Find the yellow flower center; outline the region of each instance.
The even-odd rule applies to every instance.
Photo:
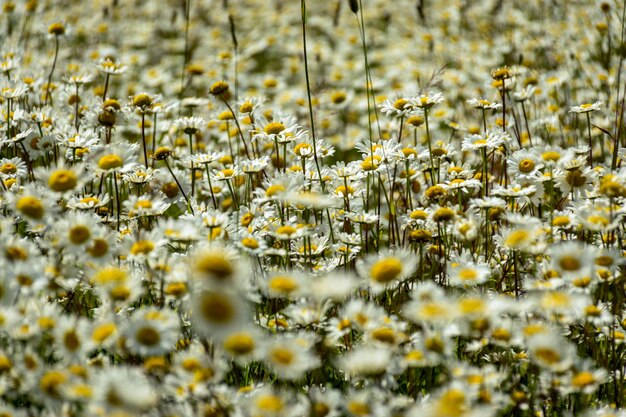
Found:
[[[533,160],[529,159],[524,159],[519,162],[518,166],[520,171],[523,173],[527,174],[531,172],[535,169],[535,164]]]
[[[60,386],[66,382],[67,378],[65,374],[60,371],[48,371],[39,379],[40,387],[46,394],[51,396],[56,397],[60,396]]]
[[[542,158],[547,161],[558,161],[561,157],[561,156],[558,152],[554,151],[547,151],[542,154]]]
[[[19,260],[25,260],[29,257],[27,251],[20,247],[12,246],[10,246],[5,249],[5,254],[8,259],[12,261]]]
[[[298,143],[294,148],[293,152],[297,155],[305,154],[309,155],[312,149],[312,146],[306,143]]]
[[[44,214],[44,207],[42,201],[35,197],[31,196],[24,196],[19,199],[16,204],[16,209],[26,216],[35,219],[41,219]]]
[[[587,371],[583,371],[578,373],[573,377],[572,381],[572,385],[573,385],[578,388],[583,388],[594,383],[595,381],[593,374]]]
[[[107,267],[99,271],[92,277],[91,282],[97,285],[118,284],[125,282],[128,278],[126,271],[116,267]]]
[[[520,248],[526,242],[531,238],[530,233],[526,230],[522,229],[520,230],[516,230],[510,233],[505,241],[505,245],[511,248],[516,249]]]
[[[459,417],[465,415],[467,408],[465,401],[466,398],[464,392],[458,389],[451,389],[443,394],[437,404],[435,415],[439,417]]]
[[[402,151],[403,155],[408,158],[408,157],[413,156],[417,156],[417,152],[415,149],[409,148],[403,148]]]
[[[102,343],[108,338],[115,332],[117,328],[114,323],[107,323],[97,326],[92,333],[91,337],[94,341],[98,343]]]
[[[579,260],[579,259],[574,256],[570,255],[565,255],[559,259],[559,265],[563,270],[571,272],[572,271],[576,271],[580,269],[581,268],[581,264]]]
[[[348,403],[348,411],[352,414],[356,416],[361,417],[366,416],[370,414],[370,408],[368,404],[362,402],[352,401]]]
[[[414,220],[426,220],[428,216],[426,212],[422,210],[415,210],[410,213],[410,218]]]
[[[602,256],[598,256],[595,260],[596,265],[602,266],[605,267],[610,267],[615,261],[613,257],[606,255],[600,255]]]
[[[100,201],[98,198],[94,197],[85,197],[80,200],[80,203],[90,205],[96,205],[100,203]]]
[[[478,274],[476,270],[468,268],[466,268],[459,271],[458,276],[460,280],[465,281],[473,281],[477,279],[478,278]]]
[[[7,162],[8,163],[4,163],[0,168],[0,172],[7,175],[14,174],[17,172],[17,167],[13,163]]]
[[[354,188],[350,186],[340,185],[335,190],[335,191],[337,194],[341,194],[345,196],[347,196],[354,193]]]
[[[492,337],[496,340],[504,342],[506,342],[510,340],[511,336],[510,332],[508,330],[501,328],[497,328],[492,331]]]
[[[347,97],[346,93],[341,91],[336,91],[338,92],[334,92],[331,96],[331,99],[332,103],[337,104],[343,103],[346,99]]]
[[[254,216],[250,213],[245,213],[241,218],[241,225],[245,227],[249,226],[252,221],[254,218]]]
[[[398,110],[404,110],[406,105],[408,104],[408,100],[401,98],[399,99],[398,99],[394,102],[393,107]]]
[[[48,33],[57,36],[63,35],[65,32],[65,28],[63,24],[59,22],[55,22],[55,23],[50,24],[48,28]]]
[[[250,353],[255,347],[255,342],[253,338],[250,334],[241,332],[232,334],[224,340],[224,349],[233,354],[238,355],[244,355]]]
[[[572,170],[574,171],[569,171],[566,175],[566,179],[567,183],[573,187],[581,187],[585,185],[587,180],[585,176],[582,174],[580,170]]]
[[[73,352],[77,350],[80,346],[80,341],[78,337],[78,336],[74,330],[70,330],[72,331],[69,331],[63,335],[63,344],[69,351]]]
[[[278,228],[276,232],[281,235],[285,235],[290,236],[296,232],[296,228],[292,227],[294,226],[285,225]]]
[[[235,308],[229,300],[218,293],[206,292],[201,297],[199,311],[204,319],[209,322],[219,324],[225,324],[231,321],[235,315]]]
[[[279,185],[272,185],[267,188],[266,193],[265,193],[267,197],[272,197],[286,190],[285,186]]]
[[[558,216],[554,218],[552,224],[556,227],[565,227],[569,225],[570,223],[570,218],[566,216]]]
[[[401,274],[403,270],[403,265],[400,259],[393,257],[378,260],[371,268],[370,271],[370,275],[373,280],[378,283],[385,284],[389,283],[398,278]]]
[[[274,291],[280,293],[287,295],[294,291],[298,288],[298,284],[296,280],[291,277],[287,276],[276,276],[271,278],[268,284],[269,288]]]
[[[79,245],[84,243],[88,240],[91,235],[89,228],[83,225],[79,225],[72,227],[69,231],[69,240],[74,244]]]
[[[195,264],[196,270],[209,277],[221,281],[225,281],[231,278],[235,270],[233,263],[225,256],[226,254],[220,251],[221,252],[209,252],[201,255],[197,260]]]
[[[380,162],[382,159],[382,157],[378,155],[373,155],[373,157],[369,157],[365,158],[361,164],[362,169],[366,171],[374,170],[375,169],[379,166]]]
[[[151,209],[152,207],[152,202],[149,200],[139,200],[134,204],[134,208],[137,209]]]
[[[386,343],[391,344],[395,343],[396,338],[396,334],[393,329],[385,327],[375,329],[372,333],[372,338],[378,341]]]
[[[561,357],[557,351],[547,347],[543,347],[545,348],[540,348],[535,351],[535,356],[541,361],[548,364],[553,364],[558,363],[561,359]]]
[[[442,222],[449,221],[454,218],[454,211],[451,209],[446,207],[442,207],[438,209],[437,209],[433,215],[433,219],[437,222]]]
[[[137,341],[141,344],[147,346],[155,346],[160,342],[161,338],[159,332],[152,327],[142,327],[136,331],[135,336]]]
[[[123,165],[123,161],[121,157],[115,154],[109,154],[101,157],[98,162],[98,166],[100,169],[107,170],[118,168]]]
[[[148,107],[152,105],[152,99],[148,94],[142,93],[133,97],[132,104],[133,106],[138,107]]]
[[[142,240],[134,243],[131,248],[130,251],[133,255],[144,255],[150,253],[155,247],[154,243],[150,241],[146,240]]]
[[[176,297],[180,297],[187,293],[187,286],[185,283],[181,282],[174,282],[167,285],[164,290],[165,294],[170,295]]]
[[[249,237],[246,237],[241,240],[241,244],[246,247],[250,249],[257,249],[259,246],[259,244],[257,240],[253,238]]]
[[[278,413],[284,408],[284,404],[281,398],[275,395],[268,394],[266,395],[262,395],[257,398],[255,402],[257,407],[265,412]]]
[[[280,133],[286,129],[285,125],[283,123],[277,122],[270,122],[265,126],[264,131],[266,134],[271,135],[275,135]]]
[[[69,191],[75,188],[78,181],[76,174],[72,171],[68,169],[60,169],[52,173],[52,174],[48,180],[48,186],[51,190],[59,192]]]
[[[273,361],[282,365],[290,365],[295,360],[295,356],[293,352],[287,348],[281,347],[275,347],[271,352],[271,357]]]
[[[87,250],[88,253],[92,256],[98,258],[103,256],[107,254],[108,252],[109,246],[106,240],[102,239],[95,239],[92,245]]]

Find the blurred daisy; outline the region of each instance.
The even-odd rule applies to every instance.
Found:
[[[391,252],[387,255],[373,255],[360,262],[357,266],[361,276],[368,284],[373,293],[377,294],[388,289],[393,289],[403,281],[411,276],[415,271],[417,266],[417,262],[414,256],[407,252],[399,251]]]

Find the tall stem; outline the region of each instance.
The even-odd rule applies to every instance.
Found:
[[[183,65],[181,73],[180,86],[180,98],[182,98],[184,91],[184,86],[185,72],[188,60],[189,48],[189,39],[188,35],[189,31],[189,24],[190,16],[191,0],[186,0],[185,5],[185,33],[184,44]],[[181,109],[182,105],[178,108]]]
[[[105,78],[105,82],[103,92],[103,102],[106,101],[106,98],[109,85],[110,78],[110,74],[108,73],[106,73]]]
[[[52,98],[50,94],[50,86],[53,74],[56,66],[58,54],[59,46],[59,36],[55,34],[55,52],[51,69],[47,79],[45,99],[44,100],[44,105],[48,103],[48,99],[50,99],[50,103],[52,106]]]
[[[191,187],[192,185],[191,192],[192,196],[196,195],[195,194],[195,177],[194,164],[192,159],[190,159],[191,175]],[[192,157],[193,153],[193,134],[189,133],[189,148],[190,158]]]
[[[591,131],[590,112],[586,112],[588,133],[589,154],[589,165],[592,169],[593,165],[593,159],[592,146],[593,148],[591,133]]]
[[[433,159],[432,150],[431,140],[429,128],[428,111],[426,108],[424,111],[424,116],[427,138],[428,146],[430,162],[431,182],[434,187],[435,184],[434,167],[434,163]]]
[[[115,190],[116,200],[116,204],[117,226],[117,230],[119,233],[120,228],[121,204],[119,193],[117,178],[117,174],[114,170],[111,174],[114,184]]]
[[[192,215],[195,214],[193,209],[190,203],[190,201],[186,194],[184,190],[174,173],[166,159],[164,161],[166,166],[168,170],[172,176],[179,189],[183,195],[187,203],[188,208]]]
[[[251,158],[244,138],[243,133],[238,120],[237,116],[230,105],[227,100],[224,100],[225,105],[227,106],[232,115],[236,125],[238,133],[240,139],[243,144],[245,153],[247,158]]]
[[[506,95],[505,80],[503,77],[502,82],[502,89],[501,94],[503,106],[503,125],[502,127],[503,131],[506,131]]]
[[[147,149],[146,145],[145,128],[145,113],[142,112],[141,117],[141,132],[142,138],[143,150],[145,165],[146,169],[148,169],[148,164]]]
[[[309,110],[311,129],[313,150],[315,163],[321,187],[324,191],[325,184],[322,176],[318,158],[316,139],[315,126],[314,122],[310,83],[308,65],[306,33],[306,4],[305,0],[301,0],[302,33],[303,39],[303,49],[304,55],[305,73],[307,89],[308,104]]]
[[[76,131],[78,134],[80,121],[79,118],[79,106],[80,102],[79,97],[79,89],[78,84],[75,84],[75,112],[75,116],[74,114],[75,120],[74,122]]]

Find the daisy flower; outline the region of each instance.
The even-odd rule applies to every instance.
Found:
[[[417,262],[414,256],[408,252],[400,251],[395,251],[385,255],[372,255],[360,262],[357,266],[361,276],[368,284],[373,293],[377,294],[388,289],[393,289],[403,281],[411,276],[415,271],[417,266]]]
[[[143,413],[154,407],[158,400],[158,396],[154,388],[144,373],[138,369],[124,366],[118,367],[109,367],[101,370],[94,379],[93,384],[93,403],[94,411],[100,413]]]
[[[569,112],[572,113],[579,113],[577,114],[591,112],[600,109],[604,103],[603,101],[597,101],[594,103],[585,103],[577,106],[573,106],[569,108]]]
[[[273,371],[279,378],[287,380],[297,380],[302,378],[306,372],[315,368],[320,364],[319,358],[312,353],[312,346],[307,337],[303,338],[297,335],[286,336],[271,338],[264,348],[263,357],[268,363]]]
[[[447,273],[448,277],[448,281],[450,285],[460,287],[469,287],[479,285],[485,283],[491,274],[491,270],[487,264],[481,263],[475,263],[468,260],[467,257],[462,257],[455,261],[451,261],[448,265]]]
[[[177,319],[166,311],[161,311],[150,309],[143,309],[141,313],[133,315],[125,325],[125,329],[122,333],[125,339],[125,347],[132,353],[141,356],[154,356],[163,355],[173,350],[178,339],[178,326]]]

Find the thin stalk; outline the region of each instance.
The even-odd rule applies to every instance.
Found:
[[[588,133],[589,154],[589,165],[592,169],[593,165],[593,158],[592,149],[593,145],[592,144],[591,127],[590,116],[590,112],[586,112]]]
[[[210,191],[213,204],[214,208],[217,209],[217,205],[216,200],[214,194],[209,171],[208,163],[206,164],[204,164],[206,170],[208,183]]]
[[[117,230],[119,233],[120,227],[121,203],[119,193],[117,178],[117,174],[114,172],[112,172],[111,175],[112,180],[114,184],[115,189],[116,201],[116,208],[117,222],[116,227],[117,225]]]
[[[143,152],[146,170],[148,169],[148,160],[146,143],[145,130],[145,114],[143,111],[141,114],[141,132],[142,138]]]
[[[106,73],[105,78],[105,82],[103,92],[103,98],[102,96],[103,101],[106,101],[106,98],[109,85],[110,78],[110,74],[108,73]]]
[[[238,199],[235,193],[234,188],[231,183],[231,182],[230,178],[229,180],[226,180],[227,184],[228,187],[230,192],[235,206],[235,210],[238,211],[239,209]]]
[[[506,95],[505,80],[503,77],[502,82],[502,88],[501,95],[503,106],[503,113],[502,111],[503,117],[503,125],[502,127],[503,131],[506,131]]]
[[[52,78],[56,65],[58,56],[59,46],[59,36],[55,34],[55,51],[54,55],[53,62],[50,72],[47,79],[46,90],[46,92],[44,100],[44,105],[48,103],[48,98],[50,101],[50,105],[52,105],[52,98],[50,94],[50,86]]]
[[[315,163],[321,187],[324,192],[325,184],[321,172],[321,170],[318,158],[315,128],[312,103],[308,64],[307,46],[306,37],[306,4],[305,0],[301,0],[302,33],[305,70],[305,74],[307,89],[307,93],[309,112],[311,127],[312,143]],[[331,227],[332,232],[332,224]]]
[[[183,188],[172,170],[166,158],[164,161],[167,168],[173,178],[186,201],[188,206],[188,208],[192,214],[193,215],[195,214],[193,209],[190,203],[190,201],[185,192]]]
[[[155,112],[153,116],[153,121],[152,142],[152,155],[156,154],[155,153],[156,147],[157,125],[157,113]],[[153,168],[155,160],[153,159],[151,164]]]
[[[432,152],[431,138],[430,135],[428,115],[428,110],[425,109],[424,112],[425,127],[426,129],[427,138],[429,154],[430,164],[431,179],[431,183],[434,187],[435,183],[434,168],[434,164]]]
[[[531,130],[530,132],[529,124],[526,111],[525,108],[524,102],[522,100],[521,105],[525,122],[526,129],[528,133],[529,143],[531,147],[533,146],[532,141]]]
[[[373,84],[371,74],[371,70],[369,64],[367,52],[367,46],[364,21],[362,0],[359,0],[359,16],[357,16],[357,20],[359,27],[361,37],[364,56],[365,69],[366,73],[366,85],[367,91],[371,94],[372,98],[371,98],[373,106],[377,127],[379,138],[382,134],[376,106],[376,98],[373,89]],[[368,98],[369,100],[369,93]],[[368,110],[369,113],[369,107]],[[370,124],[371,127],[371,121]]]
[[[185,72],[188,60],[189,48],[189,24],[190,18],[191,0],[186,0],[185,5],[185,32],[184,45],[183,64],[181,73],[180,86],[180,98],[182,98],[184,91],[184,86]],[[179,111],[183,107],[179,107]]]
[[[237,103],[238,99],[238,42],[236,34],[236,27],[233,15],[229,13],[229,20],[231,35],[233,43],[234,49],[234,80],[235,100]]]
[[[236,125],[239,136],[240,139],[243,144],[245,153],[247,158],[250,159],[250,156],[247,145],[244,138],[243,133],[238,120],[237,116],[230,105],[227,100],[224,100],[225,105],[227,106],[233,117]]]
[[[76,94],[75,101],[75,110],[74,114],[75,120],[74,122],[76,131],[78,134],[80,121],[79,118],[79,89],[78,84],[75,84],[75,96]]]
[[[191,189],[192,196],[196,195],[195,194],[195,176],[194,165],[193,160],[190,160],[191,176],[191,184],[192,188]],[[193,154],[193,134],[190,133],[188,136],[189,136],[189,146],[190,158]]]

